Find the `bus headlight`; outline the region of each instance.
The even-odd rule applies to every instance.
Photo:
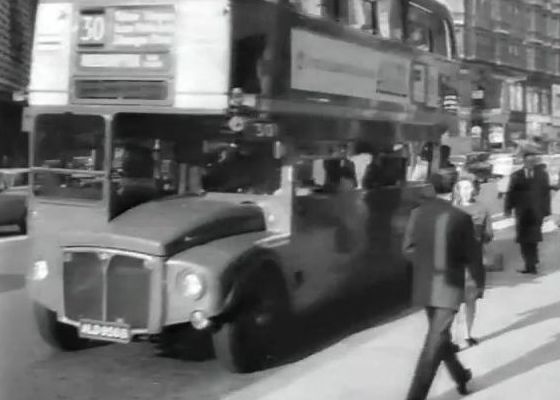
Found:
[[[43,280],[47,277],[49,273],[49,269],[47,261],[43,260],[40,260],[35,262],[31,272],[30,275],[30,279],[33,280],[38,281]]]
[[[202,298],[205,293],[206,289],[206,285],[203,278],[197,274],[191,271],[185,270],[178,274],[176,282],[176,288],[183,296],[191,298],[195,300]]]

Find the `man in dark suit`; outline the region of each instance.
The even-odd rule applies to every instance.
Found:
[[[523,273],[536,274],[539,261],[538,248],[538,243],[542,241],[542,235],[541,228],[543,220],[546,216],[550,215],[551,207],[550,187],[548,174],[544,165],[539,165],[536,151],[525,150],[523,154],[523,161],[524,167],[511,175],[509,187],[506,193],[504,208],[506,216],[510,216],[515,210],[516,230],[516,239],[520,246],[525,268],[519,272]]]
[[[481,263],[476,261],[474,228],[471,216],[465,212],[455,207],[447,200],[440,197],[427,200],[412,212],[406,230],[403,245],[404,254],[413,266],[413,287],[412,300],[414,305],[425,307],[429,324],[429,328],[409,392],[407,400],[422,400],[426,398],[439,365],[443,361],[457,385],[457,390],[462,394],[467,394],[466,383],[472,379],[471,371],[464,368],[457,357],[458,346],[452,344],[450,329],[456,313],[464,299],[466,271],[469,271],[481,293],[484,286],[484,272]]]

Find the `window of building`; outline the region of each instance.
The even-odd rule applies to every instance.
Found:
[[[538,26],[538,33],[543,36],[547,36],[548,18],[548,13],[545,11],[541,11],[538,15],[537,28]]]
[[[347,23],[349,14],[349,2],[345,0],[321,0],[321,4],[323,11],[323,15],[327,17],[336,21]]]
[[[502,0],[493,0],[491,3],[491,15],[492,19],[496,21],[500,21],[502,20],[501,16],[502,12]]]
[[[527,68],[530,70],[534,70],[536,65],[536,49],[533,47],[529,46],[526,50]]]
[[[522,84],[521,83],[517,83],[516,85],[515,83],[515,106],[514,110],[517,111],[524,111],[524,88]]]
[[[553,93],[554,98],[552,100],[552,111],[554,116],[559,116],[560,114],[560,91],[558,90],[554,90]]]
[[[299,11],[306,14],[317,16],[323,16],[323,3],[318,0],[290,0],[292,5]]]
[[[547,14],[547,36],[551,38],[555,37],[556,27],[555,28],[556,20],[556,19],[554,15],[550,13],[551,14]]]
[[[25,51],[24,34],[25,30],[25,24],[21,10],[22,6],[20,0],[11,0],[8,2],[9,6],[9,21],[10,43],[10,55],[13,61],[19,63],[23,62]]]
[[[543,89],[540,94],[541,95],[541,99],[540,103],[541,107],[540,113],[544,115],[549,115],[551,111],[550,108],[550,90],[546,89]]]
[[[531,32],[537,32],[538,28],[538,23],[539,15],[540,15],[535,7],[529,7],[527,14],[528,22],[528,31]]]
[[[532,114],[536,114],[540,113],[541,108],[540,101],[540,91],[538,88],[530,87],[528,88],[527,89],[527,112]]]

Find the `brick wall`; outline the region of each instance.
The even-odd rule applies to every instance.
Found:
[[[32,29],[37,0],[0,0],[0,92],[11,92],[24,89],[27,86],[29,77],[29,66],[33,32]]]

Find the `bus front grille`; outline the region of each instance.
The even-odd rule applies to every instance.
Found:
[[[63,286],[65,311],[66,317],[76,321],[83,319],[89,319],[101,321],[103,318],[103,293],[104,279],[103,267],[96,253],[77,252],[75,253],[67,253],[63,273]]]
[[[84,319],[108,322],[123,322],[129,324],[132,329],[148,329],[151,279],[151,271],[146,267],[142,258],[127,255],[99,252],[73,252],[66,253],[64,267],[64,294],[65,316],[69,319],[77,322]]]

